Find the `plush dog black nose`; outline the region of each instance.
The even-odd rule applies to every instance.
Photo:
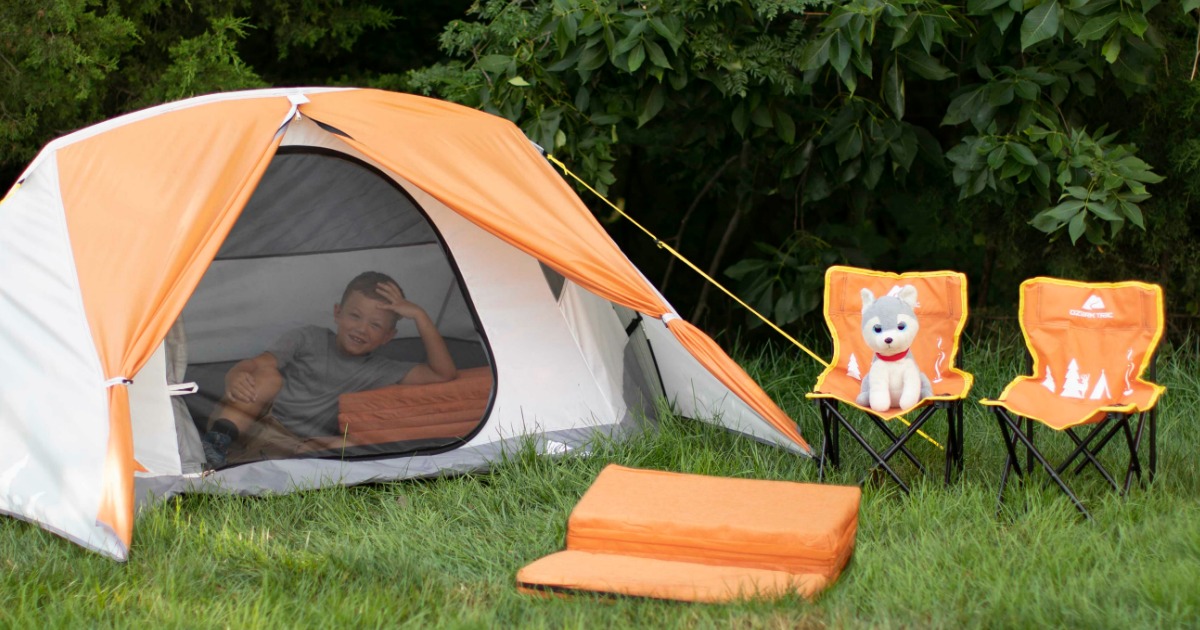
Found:
[[[890,344],[893,342],[893,338],[889,337],[884,339],[885,344]]]

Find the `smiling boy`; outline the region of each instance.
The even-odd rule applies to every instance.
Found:
[[[309,325],[284,334],[266,352],[236,364],[225,376],[226,391],[202,440],[209,468],[224,466],[231,445],[252,435],[260,445],[258,456],[265,458],[289,456],[303,451],[306,439],[337,436],[338,395],[396,384],[424,384],[453,380],[458,373],[445,342],[430,317],[420,306],[408,301],[397,283],[386,274],[370,271],[358,275],[347,285],[340,302],[333,307],[335,330]],[[395,336],[397,320],[406,317],[414,321],[426,352],[426,362],[419,364],[393,360],[374,353]]]

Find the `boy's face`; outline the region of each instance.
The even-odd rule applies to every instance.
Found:
[[[358,356],[368,354],[392,339],[395,333],[396,314],[384,307],[383,302],[356,291],[350,294],[343,303],[334,306],[334,319],[337,327],[336,334],[336,345],[339,350],[347,355]]]

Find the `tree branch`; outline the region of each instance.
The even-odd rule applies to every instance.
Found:
[[[739,158],[738,154],[730,157],[730,158],[716,170],[693,200],[685,214],[681,220],[676,234],[667,240],[674,248],[679,249],[685,228],[700,202],[722,174],[727,167]],[[665,294],[677,259],[674,257],[670,257],[659,288],[661,293]]]

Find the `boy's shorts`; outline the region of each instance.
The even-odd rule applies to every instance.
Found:
[[[350,445],[340,436],[318,437],[305,438],[296,435],[286,428],[269,410],[245,431],[240,439],[230,446],[227,462],[232,464],[274,459],[283,459],[330,455]]]

